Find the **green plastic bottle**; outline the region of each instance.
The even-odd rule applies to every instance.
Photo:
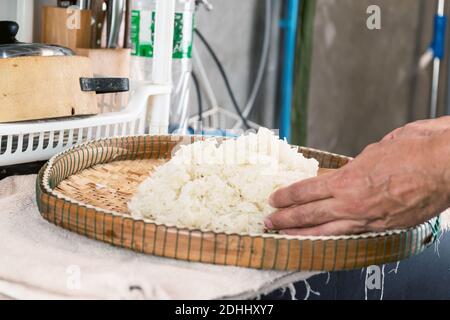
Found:
[[[190,86],[190,79],[192,68],[192,51],[195,5],[195,0],[175,0],[176,4],[176,11],[174,19],[173,58],[172,71],[172,77],[173,91],[171,100],[170,123],[172,129],[178,129],[180,133],[186,128],[188,117],[188,106]],[[153,58],[155,23],[155,10],[156,4],[155,0],[135,0],[132,2],[131,35],[132,51],[131,56],[131,79],[138,82],[144,80],[151,80]]]

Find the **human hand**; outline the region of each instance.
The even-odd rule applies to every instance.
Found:
[[[450,206],[450,148],[447,142],[450,138],[450,131],[443,135],[397,139],[371,145],[350,163],[335,172],[299,182],[274,192],[269,200],[270,204],[278,210],[265,220],[266,228],[290,235],[331,235],[354,234],[373,231],[378,232],[390,229],[411,227],[429,220]]]
[[[440,117],[442,118],[422,120],[406,124],[405,126],[398,128],[394,130],[388,134],[382,139],[383,141],[390,140],[398,138],[411,138],[417,136],[430,136],[437,133],[441,133],[446,130],[450,130],[450,116]]]

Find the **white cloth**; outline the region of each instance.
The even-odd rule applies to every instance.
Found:
[[[10,177],[0,181],[0,294],[15,299],[146,299],[209,299],[232,298],[251,298],[311,277],[314,273],[298,273],[267,271],[184,262],[140,254],[89,239],[68,231],[49,223],[40,216],[35,202],[35,175]]]

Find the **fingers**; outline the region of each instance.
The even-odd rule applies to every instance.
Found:
[[[308,203],[304,205],[281,209],[267,217],[265,221],[266,227],[271,230],[280,230],[287,229],[311,227],[330,222],[339,218],[335,211],[334,211],[337,206],[337,201],[331,198],[325,200]]]
[[[294,236],[337,236],[351,234],[359,234],[368,231],[360,222],[352,220],[340,220],[327,223],[317,226],[309,228],[303,228],[289,229],[281,230],[279,233]]]
[[[275,208],[285,208],[290,206],[303,204],[314,201],[330,198],[332,195],[328,187],[328,179],[334,174],[332,173],[331,173],[318,177],[305,180],[295,183],[287,187],[281,188],[274,192],[269,199],[269,204]]]

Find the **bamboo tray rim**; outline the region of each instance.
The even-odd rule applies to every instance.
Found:
[[[95,210],[102,213],[110,214],[114,216],[154,225],[160,227],[174,228],[181,232],[199,232],[203,234],[228,235],[259,237],[276,239],[297,240],[322,241],[353,240],[388,237],[388,236],[405,234],[418,229],[429,226],[434,229],[433,222],[436,218],[430,220],[416,226],[404,229],[394,229],[381,232],[374,232],[337,236],[296,236],[267,233],[247,233],[225,232],[227,231],[217,232],[212,230],[184,227],[180,227],[176,225],[158,223],[150,219],[144,218],[139,218],[119,212],[105,209],[85,203],[69,197],[51,188],[49,180],[54,163],[60,157],[70,153],[78,149],[82,149],[92,144],[115,139],[133,139],[141,137],[154,137],[155,135],[145,134],[141,135],[136,135],[118,136],[96,139],[73,146],[51,157],[41,170],[43,170],[42,179],[40,183],[45,192],[61,200],[67,201],[68,203]],[[181,138],[190,137],[202,139],[215,138],[227,139],[227,137],[222,137],[195,135],[156,135],[159,137]],[[353,158],[312,148],[296,146],[293,146],[303,150],[316,151],[326,154],[346,158],[350,160]]]

